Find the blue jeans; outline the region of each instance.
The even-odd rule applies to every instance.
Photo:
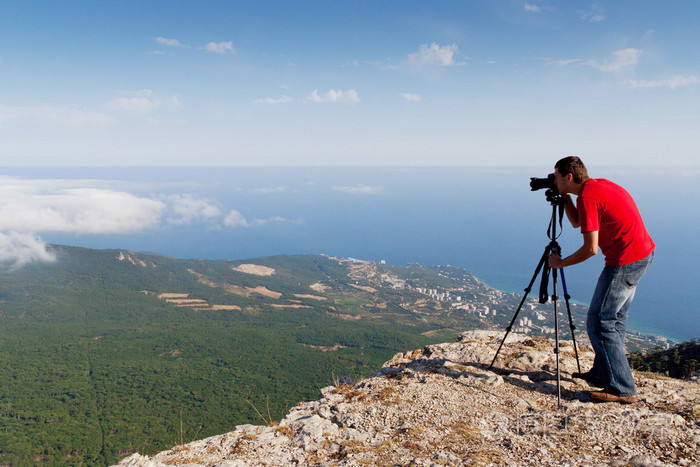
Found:
[[[622,266],[605,266],[600,276],[589,308],[587,320],[587,332],[595,354],[594,363],[590,373],[606,384],[606,392],[620,396],[636,395],[636,388],[624,347],[627,313],[635,294],[637,284],[644,275],[653,260],[653,251],[649,256],[639,261]]]

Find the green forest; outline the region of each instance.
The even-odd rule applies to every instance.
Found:
[[[119,251],[55,247],[59,259],[53,264],[34,264],[19,270],[2,272],[0,285],[0,465],[72,464],[109,465],[134,451],[150,455],[175,445],[228,431],[238,425],[280,419],[296,402],[318,398],[318,389],[332,384],[334,378],[367,376],[398,351],[422,347],[431,341],[420,333],[437,326],[423,323],[395,326],[396,317],[381,319],[371,300],[348,285],[348,266],[321,256],[278,257],[255,260],[276,270],[270,278],[233,271],[234,262],[181,260],[152,255],[133,255],[118,261]],[[218,305],[236,305],[239,309],[198,309],[176,306],[158,297],[158,293],[182,293]],[[282,295],[275,301],[263,295],[230,293],[234,285],[238,290],[263,286]],[[308,286],[321,281],[328,286],[328,294],[314,298],[295,296],[315,294]],[[293,307],[274,307],[272,302],[286,303]],[[333,346],[340,346],[332,352],[321,349]],[[362,319],[338,319],[352,315]]]
[[[693,340],[680,343],[669,349],[657,349],[653,351],[636,351],[629,354],[628,357],[631,367],[636,370],[658,373],[675,378],[679,378],[683,379],[691,377],[700,370],[700,340],[694,338]]]

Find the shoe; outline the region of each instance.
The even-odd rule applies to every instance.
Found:
[[[593,401],[600,402],[618,402],[624,404],[629,404],[634,403],[638,401],[638,395],[626,396],[620,396],[609,393],[605,391],[595,391],[591,393],[591,397]]]
[[[573,378],[581,379],[585,381],[590,385],[596,387],[604,388],[607,385],[603,381],[593,375],[589,372],[584,373],[580,373],[576,372],[572,373]]]

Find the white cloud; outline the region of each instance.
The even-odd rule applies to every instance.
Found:
[[[179,107],[180,103],[177,96],[173,96],[165,99],[154,96],[153,90],[147,89],[124,92],[122,97],[117,98],[107,103],[110,110],[123,112],[138,115],[144,115],[149,114],[159,109],[164,103],[175,107]]]
[[[108,106],[111,110],[122,111],[139,115],[143,115],[154,111],[160,107],[162,101],[156,100],[152,100],[149,98],[144,97],[138,98],[134,97],[130,98],[122,97],[109,102]]]
[[[159,37],[155,39],[158,43],[171,47],[188,47],[179,41],[180,40],[170,38]]]
[[[223,223],[225,227],[236,228],[240,227],[247,228],[262,226],[271,223],[285,223],[302,224],[304,220],[300,219],[292,220],[284,218],[285,217],[275,216],[264,219],[254,219],[249,221],[237,210],[231,210],[227,216],[224,219]]]
[[[203,222],[211,222],[228,227],[256,227],[276,223],[302,224],[303,219],[289,219],[279,216],[248,220],[238,211],[232,209],[225,217],[216,202],[187,194],[161,196],[156,199],[136,195],[118,188],[122,183],[102,180],[28,179],[0,176],[0,267],[17,267],[32,261],[54,261],[51,251],[38,235],[52,233],[79,234],[126,234],[157,228],[162,225],[180,226]],[[256,191],[260,193],[277,193],[287,191],[287,186],[273,186]]]
[[[642,50],[634,48],[628,48],[614,51],[611,58],[602,62],[595,60],[584,60],[579,58],[555,60],[554,63],[564,66],[575,64],[590,66],[604,72],[619,72],[637,65],[642,54]]]
[[[238,210],[231,210],[227,216],[225,217],[223,222],[225,226],[230,227],[251,227],[251,225]]]
[[[420,95],[409,93],[403,93],[402,96],[405,100],[413,102],[418,102],[422,100],[422,98]]]
[[[614,51],[612,59],[603,62],[591,61],[587,63],[600,71],[609,72],[615,72],[623,70],[623,69],[636,66],[642,53],[642,50],[634,48],[628,48]]]
[[[606,18],[605,10],[602,6],[595,4],[588,10],[581,13],[581,18],[585,21],[591,22],[591,23],[604,21]]]
[[[645,81],[639,80],[631,80],[627,81],[628,85],[634,88],[653,88],[664,87],[672,89],[675,89],[679,87],[688,87],[700,83],[700,78],[696,75],[687,76],[681,75],[676,75],[667,79]]]
[[[28,233],[23,233],[11,232],[7,234],[0,232],[0,265],[14,269],[21,267],[26,264],[34,262],[54,262],[56,258],[50,247],[34,234]]]
[[[351,186],[333,186],[332,189],[340,192],[352,194],[375,195],[380,194],[384,192],[384,188],[380,186],[377,187],[369,186],[362,184]]]
[[[539,6],[532,4],[527,4],[527,2],[524,6],[525,11],[537,13],[541,13],[541,9]]]
[[[115,190],[75,186],[81,182],[46,180],[27,180],[3,178],[0,188],[0,232],[27,232],[31,233],[56,232],[97,234],[128,233],[139,231],[156,225],[165,207],[161,202]]]
[[[220,54],[224,54],[229,52],[231,53],[235,53],[231,40],[227,42],[220,42],[218,43],[210,42],[203,48],[207,51]]]
[[[561,66],[567,66],[571,64],[578,63],[582,62],[582,59],[575,58],[577,59],[568,59],[556,60],[555,63]]]
[[[95,112],[79,107],[59,107],[47,105],[49,106],[0,106],[0,124],[18,122],[41,123],[62,129],[73,130],[106,128],[112,126],[114,122],[113,118],[105,114]]]
[[[282,96],[278,98],[273,98],[269,97],[261,99],[255,100],[252,102],[255,104],[280,104],[291,103],[296,102],[294,98],[287,96]]]
[[[0,262],[3,266],[16,267],[35,261],[47,262],[56,260],[50,249],[37,234],[55,232],[79,234],[107,234],[136,232],[157,225],[165,207],[163,203],[116,190],[94,187],[101,182],[80,180],[29,180],[11,177],[0,177]]]
[[[277,186],[273,187],[269,187],[255,188],[251,190],[253,193],[262,194],[266,194],[279,193],[286,192],[288,191],[288,187],[284,186]]]
[[[152,112],[158,109],[162,102],[161,100],[153,97],[153,91],[147,89],[143,90],[129,92],[124,96],[113,100],[108,103],[108,107],[112,110],[121,111],[129,113],[133,113],[139,115],[144,115]]]
[[[99,234],[132,233],[157,225],[166,206],[161,202],[115,190],[94,187],[96,182],[61,180],[28,180],[9,177],[0,177],[0,262],[15,267],[34,261],[51,261],[55,259],[49,248],[37,234],[55,232],[79,234]]]
[[[175,225],[186,225],[190,224],[194,221],[199,221],[211,219],[220,216],[221,213],[218,207],[206,200],[194,198],[192,195],[187,194],[183,195],[177,195],[171,198],[170,214],[167,220],[168,223]]]
[[[455,65],[455,54],[459,52],[458,46],[456,44],[441,46],[434,42],[429,45],[425,44],[421,45],[418,51],[408,55],[408,60],[409,64],[419,67],[430,66],[450,66]]]
[[[359,95],[353,88],[346,91],[337,91],[332,89],[322,96],[318,94],[318,90],[314,90],[306,99],[308,101],[318,103],[358,102],[360,101]]]

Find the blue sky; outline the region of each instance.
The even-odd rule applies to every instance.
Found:
[[[425,1],[114,1],[0,1],[0,166],[210,166],[348,166],[551,166],[561,155],[580,154],[589,166],[697,167],[700,153],[700,41],[699,2]]]

